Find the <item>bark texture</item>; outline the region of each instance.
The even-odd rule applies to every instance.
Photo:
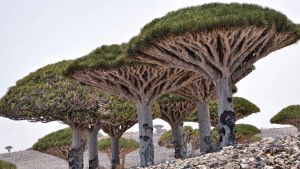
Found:
[[[224,147],[230,145],[232,145],[236,143],[235,132],[235,116],[233,110],[232,96],[231,81],[228,77],[223,77],[225,78],[222,78],[217,81],[218,99],[218,114],[219,118],[218,129],[219,135],[218,142],[220,147]]]
[[[202,153],[206,153],[214,151],[213,150],[213,141],[211,128],[210,115],[209,110],[209,106],[207,102],[202,102],[204,103],[199,103],[197,104],[198,110],[198,117],[199,123],[198,121],[199,127],[200,145],[200,149]]]
[[[136,63],[133,65],[124,65],[118,68],[109,70],[101,69],[89,69],[74,71],[71,76],[76,79],[88,85],[90,85],[120,96],[124,97],[135,102],[137,106],[139,117],[140,143],[141,166],[149,166],[154,164],[153,134],[151,103],[161,95],[177,89],[189,83],[195,76],[196,73],[176,68],[169,68],[145,64],[140,64]]]
[[[208,104],[209,100],[216,96],[216,88],[214,84],[211,80],[206,77],[202,76],[199,76],[199,78],[193,81],[186,86],[181,88],[178,90],[174,92],[180,95],[186,99],[196,104],[197,104],[198,111],[197,112],[199,129],[200,143],[201,152],[204,153],[212,152],[213,148],[213,145],[211,129],[211,121],[210,117]]]
[[[111,147],[112,153],[111,151],[112,155],[112,160],[111,158],[112,164],[111,162],[112,166],[112,169],[116,169],[119,165],[120,167],[120,152],[119,139],[121,138],[115,138],[117,137],[113,138],[112,137],[112,142]]]
[[[172,126],[172,129],[173,143],[175,149],[175,153],[174,157],[176,158],[183,159],[187,157],[187,151],[185,142],[185,138],[183,126],[183,123],[181,123],[175,126]]]
[[[120,166],[122,166],[122,164],[120,164],[120,150],[119,141],[123,133],[135,124],[137,123],[137,116],[134,112],[132,115],[133,116],[127,117],[129,119],[124,119],[112,118],[103,122],[102,123],[102,128],[104,132],[108,134],[111,138],[112,140],[111,149],[108,151],[106,151],[110,157],[112,168],[117,168]]]
[[[98,155],[97,140],[97,135],[100,129],[101,128],[92,126],[89,130],[88,128],[88,144],[89,160],[89,169],[97,169],[99,165]]]
[[[84,141],[83,130],[75,128],[72,128],[72,146],[69,152],[68,159],[69,165],[69,169],[83,169],[83,159],[84,145]]]
[[[141,65],[138,64],[134,65],[125,65],[120,68],[111,70],[105,70],[101,69],[76,71],[70,76],[86,84],[97,87],[114,94],[124,97],[128,98],[129,100],[136,101],[136,100],[144,102],[150,103],[154,100],[161,95],[177,89],[185,85],[191,81],[195,77],[195,73],[192,72],[174,68],[167,68],[163,67],[146,65]]]
[[[250,25],[248,26],[231,28],[217,29],[205,32],[189,32],[176,36],[172,36],[159,40],[153,41],[153,44],[149,48],[141,49],[135,54],[135,59],[142,62],[154,63],[154,64],[183,69],[193,71],[199,73],[203,73],[215,82],[215,83],[226,76],[226,78],[235,79],[240,79],[253,65],[256,61],[266,56],[270,53],[276,50],[284,47],[297,41],[297,35],[294,33],[286,32],[280,33],[273,27],[259,27]],[[234,125],[230,124],[234,116],[232,108],[228,108],[230,104],[225,104],[226,98],[224,97],[233,97],[225,93],[222,97],[218,92],[219,102],[219,106],[226,106],[219,108],[219,117],[224,119],[218,119],[222,123],[219,125],[220,133],[220,143],[221,147],[235,143],[234,134]],[[216,84],[220,86],[221,84]]]
[[[185,144],[184,137],[183,122],[187,115],[189,115],[196,107],[196,105],[192,102],[186,101],[182,100],[184,101],[169,102],[165,103],[159,103],[161,116],[160,118],[164,120],[169,123],[172,129],[173,142],[175,150],[175,154],[174,156],[175,158],[179,158],[181,159],[186,158],[187,154],[186,146]]]
[[[289,45],[297,41],[297,35],[293,33],[287,32],[280,33],[276,31],[274,27],[259,27],[258,26],[249,26],[221,29],[216,29],[206,32],[189,32],[176,36],[172,36],[159,40],[154,41],[152,46],[138,51],[134,57],[138,61],[150,63],[189,70],[199,73],[204,73],[214,80],[221,77],[224,72],[228,72],[233,76],[237,76],[236,78],[248,70],[258,60],[266,56],[270,53],[274,51]]]
[[[141,167],[147,167],[153,165],[154,165],[154,155],[153,136],[153,124],[151,110],[151,105],[143,103],[137,103],[136,107],[137,107],[138,116],[139,126],[139,131],[140,149],[139,153],[140,157],[140,163]]]
[[[276,122],[276,124],[293,125],[291,126],[293,126],[297,128],[298,132],[300,132],[300,118],[296,118],[292,119],[288,118],[290,119],[285,119],[279,122]]]

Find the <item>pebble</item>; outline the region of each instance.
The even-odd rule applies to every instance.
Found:
[[[207,154],[196,157],[183,160],[174,160],[160,164],[156,166],[147,167],[150,169],[176,169],[204,169],[208,168],[229,169],[248,169],[252,168],[273,169],[300,169],[300,133],[294,135],[288,136],[281,138],[264,138],[262,141],[249,144],[240,144],[233,146],[227,147],[222,150],[218,152],[212,153]]]

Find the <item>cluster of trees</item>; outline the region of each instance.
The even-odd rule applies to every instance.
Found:
[[[83,168],[83,152],[87,141],[89,152],[89,168],[97,168],[99,163],[97,153],[97,133],[101,127],[111,137],[112,157],[112,164],[113,168],[120,163],[119,149],[121,136],[129,127],[138,122],[139,126],[139,143],[140,163],[142,167],[154,165],[153,128],[153,120],[158,113],[171,124],[176,152],[174,157],[183,158],[187,155],[184,145],[182,122],[193,110],[198,109],[191,118],[199,123],[199,139],[201,151],[205,153],[214,151],[213,136],[211,129],[212,125],[216,126],[218,132],[217,147],[221,148],[236,143],[235,121],[250,112],[242,110],[234,114],[234,100],[232,94],[234,84],[253,71],[253,63],[274,51],[294,43],[300,38],[300,28],[284,15],[276,11],[255,5],[241,4],[226,4],[214,3],[205,5],[187,8],[172,12],[161,18],[155,19],[141,30],[140,34],[133,38],[128,43],[100,47],[89,54],[73,61],[64,61],[44,67],[18,81],[0,101],[0,115],[11,119],[47,122],[54,121],[60,121],[70,126],[72,133],[72,140],[68,157],[70,169]],[[215,111],[209,112],[209,102],[215,99]],[[83,138],[87,130],[88,140]]]
[[[41,138],[32,146],[33,150],[39,151],[45,153],[59,157],[65,160],[68,160],[68,157],[69,149],[72,143],[72,133],[71,128],[66,128],[51,133]],[[106,137],[101,139],[97,141],[97,151],[99,151],[103,152],[107,154],[112,166],[114,166],[114,168],[124,168],[125,166],[125,158],[127,154],[137,149],[138,149],[139,145],[135,140],[121,137],[117,141],[119,145],[117,147],[112,145],[114,144],[116,139],[111,137]],[[119,151],[120,160],[118,161],[112,159],[116,158],[116,154],[113,154],[115,150]],[[87,135],[86,133],[84,137],[86,141],[87,139]],[[86,142],[83,144],[85,145],[88,143]],[[92,147],[88,147],[89,149]],[[93,167],[96,168],[98,167]]]

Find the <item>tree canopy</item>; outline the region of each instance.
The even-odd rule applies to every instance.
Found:
[[[46,153],[57,156],[63,159],[67,160],[68,156],[68,152],[70,148],[72,140],[72,132],[70,128],[66,128],[51,133],[41,138],[32,146],[33,150],[39,151],[45,153]]]
[[[128,139],[121,137],[120,140],[119,145],[122,152],[122,149],[130,149],[132,151],[138,148],[139,146],[139,144],[135,141],[136,140]],[[107,151],[111,149],[111,138],[104,138],[98,141],[98,148],[99,150],[104,152]]]
[[[271,118],[270,122],[272,123],[279,124],[286,124],[295,126],[299,131],[300,129],[300,105],[291,105],[287,107],[281,110],[281,111]]]
[[[127,58],[126,52],[127,46],[125,43],[120,45],[115,44],[111,45],[104,45],[100,47],[99,47],[90,53],[73,61],[73,63],[69,65],[68,69],[66,73],[67,74],[73,73],[71,72],[75,70],[88,69],[95,69],[99,68],[104,69],[117,68],[125,64],[129,64],[131,63]]]
[[[233,97],[233,105],[235,112],[236,120],[238,120],[248,116],[252,114],[252,113],[256,113],[260,111],[260,109],[253,103],[244,98],[240,97]],[[216,126],[218,122],[218,106],[216,101],[211,101],[209,104],[209,108],[211,120],[211,124],[214,126]],[[198,122],[197,112],[195,111],[191,113],[191,114],[187,116],[186,121],[197,122]]]
[[[283,109],[278,113],[275,116],[274,115],[270,121],[272,122],[270,123],[279,123],[287,119],[289,119],[300,118],[300,105],[293,105],[289,106]]]
[[[236,132],[237,142],[240,143],[249,143],[259,141],[262,139],[261,137],[256,134],[258,134],[262,131],[261,130],[254,126],[249,124],[236,124]],[[215,142],[217,142],[217,138],[218,132],[216,128],[214,128],[212,132],[213,132],[213,134]]]
[[[257,141],[261,140],[261,136],[257,136],[261,131],[256,127],[252,125],[246,124],[236,124],[236,129],[237,139],[238,143],[248,143]],[[186,141],[192,143],[194,149],[198,149],[200,144],[199,141],[199,131],[198,129],[194,129],[193,130],[191,126],[184,126]],[[161,135],[158,143],[160,146],[164,146],[168,148],[173,148],[173,145],[172,140],[173,142],[172,134],[171,130],[168,130],[168,131]],[[218,133],[217,128],[214,128],[212,132],[213,132],[213,136],[216,143]]]
[[[143,27],[139,35],[131,39],[129,46],[129,52],[131,53],[140,48],[150,46],[152,41],[174,35],[179,35],[188,31],[197,32],[203,32],[212,30],[218,28],[244,27],[250,25],[254,25],[259,27],[264,26],[274,26],[277,32],[290,32],[296,34],[300,39],[300,31],[299,27],[291,21],[283,14],[275,10],[268,8],[264,8],[260,6],[252,4],[245,4],[233,3],[229,4],[217,3],[212,3],[203,5],[185,8],[176,11],[170,12],[166,15],[160,18],[155,19]]]
[[[11,87],[4,97],[0,101],[1,116],[17,120],[23,120],[47,122],[56,120],[72,126],[87,126],[90,124],[94,124],[98,122],[97,120],[104,118],[105,113],[108,113],[105,106],[108,102],[107,94],[95,88],[85,86],[74,80],[64,77],[64,73],[71,61],[63,61],[55,64],[48,65],[30,74],[17,82],[15,86]]]

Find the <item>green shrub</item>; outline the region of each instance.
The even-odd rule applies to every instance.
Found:
[[[236,124],[235,126],[236,132],[236,136],[238,144],[239,143],[249,143],[259,141],[263,138],[260,138],[262,137],[255,135],[261,132],[261,130],[254,126],[249,124]],[[214,142],[217,143],[218,133],[218,132],[217,128],[214,128],[212,132],[213,136]]]
[[[139,143],[132,139],[120,138],[119,143],[120,149],[129,149],[134,150],[138,148],[139,148]],[[104,138],[98,141],[98,149],[101,151],[106,151],[110,149],[111,149],[111,143],[112,139],[110,138]]]
[[[233,106],[236,118],[236,120],[246,117],[254,113],[256,113],[260,111],[260,110],[255,104],[244,98],[240,97],[233,97]],[[218,120],[218,106],[217,101],[212,101],[209,103],[209,107],[211,122],[212,126],[217,126]],[[194,112],[187,116],[186,121],[198,122],[198,120],[197,111],[194,111]]]
[[[49,134],[45,136],[44,137],[39,139],[32,147],[35,150],[43,152],[50,148],[63,146],[70,145],[71,145],[72,139],[72,132],[70,128],[65,128]]]
[[[172,130],[169,130],[167,131],[161,135],[158,142],[159,146],[166,146],[168,147],[172,145],[173,143]],[[199,132],[198,129],[194,129],[190,126],[184,126],[185,137],[187,137],[184,139],[189,140],[193,138],[198,136],[199,135],[198,132]]]
[[[289,106],[283,109],[270,120],[271,123],[275,123],[282,124],[282,122],[288,119],[291,119],[300,118],[300,105],[293,105]]]
[[[11,163],[0,160],[0,169],[17,169],[16,165]]]

